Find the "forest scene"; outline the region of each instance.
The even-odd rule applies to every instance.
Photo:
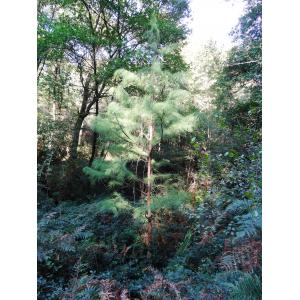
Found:
[[[191,6],[189,0],[38,0],[37,5],[37,263],[37,297],[41,300],[51,299],[120,300],[138,299],[147,300],[258,300],[262,298],[262,129],[262,0],[243,0],[244,10],[229,35],[233,45],[224,51],[215,41],[209,41],[192,57],[184,51],[190,33]]]

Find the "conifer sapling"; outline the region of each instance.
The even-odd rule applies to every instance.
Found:
[[[127,161],[144,161],[147,167],[146,190],[147,212],[145,216],[148,220],[147,224],[146,243],[149,248],[151,242],[152,232],[151,193],[154,182],[153,167],[153,151],[159,151],[159,144],[164,140],[178,136],[185,132],[191,132],[195,123],[195,116],[191,113],[191,98],[185,84],[183,74],[179,73],[173,74],[163,68],[163,56],[170,51],[170,47],[159,49],[159,32],[156,20],[152,17],[151,28],[147,34],[150,49],[152,53],[151,66],[135,73],[122,69],[115,71],[115,80],[120,83],[112,90],[113,100],[107,107],[106,111],[95,118],[92,127],[100,136],[102,141],[108,145],[107,150],[109,156],[94,161],[91,167],[84,168],[84,172],[94,181],[105,179],[113,186],[121,185],[126,180],[138,180],[137,176],[126,167]]]

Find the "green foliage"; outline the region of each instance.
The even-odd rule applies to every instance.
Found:
[[[153,202],[151,206],[153,210],[154,211],[162,209],[171,210],[177,210],[184,206],[186,204],[187,204],[190,199],[190,198],[189,194],[183,191],[171,191],[166,194],[167,195],[159,196],[155,196],[153,200]]]
[[[116,46],[121,54],[118,59],[122,61],[123,66],[129,65],[133,66],[141,63],[139,56],[142,50],[142,57],[147,56],[145,44],[147,38],[144,33],[147,29],[149,20],[155,13],[158,17],[158,23],[161,33],[161,42],[164,44],[177,42],[185,37],[187,31],[185,26],[180,23],[181,19],[187,16],[189,12],[187,1],[152,1],[142,2],[134,0],[130,0],[122,1],[117,3],[104,0],[99,2],[89,1],[85,2],[72,0],[68,1],[63,0],[57,1],[48,0],[46,1],[40,1],[38,11],[38,62],[60,58],[66,55],[72,60],[72,56],[80,54],[79,48],[89,50],[89,48],[95,46],[107,51],[112,54]],[[118,64],[111,70],[112,62],[117,61],[115,56],[111,55],[112,60],[105,62],[104,69],[112,76],[113,71],[119,68]],[[123,34],[120,28],[130,28],[130,34]],[[129,43],[133,36],[137,42],[137,45]],[[161,15],[161,9],[165,11]],[[108,77],[104,73],[103,77]],[[136,49],[136,45],[140,46]]]
[[[104,214],[111,213],[114,215],[116,215],[121,212],[125,210],[132,210],[132,206],[119,194],[118,193],[114,193],[112,198],[103,200],[98,203],[96,207],[97,211],[100,213]]]
[[[247,274],[238,282],[238,283],[233,289],[233,290],[230,296],[232,300],[257,300],[261,299],[262,289],[261,280],[257,275]]]
[[[38,51],[39,75],[38,163],[39,196],[38,211],[38,299],[261,299],[261,108],[261,1],[248,1],[246,10],[233,34],[237,45],[224,56],[214,44],[210,43],[192,65],[194,83],[183,71],[187,66],[180,56],[181,41],[187,32],[181,18],[188,15],[187,1],[106,1],[44,0],[39,3]],[[73,134],[72,123],[88,111],[80,112],[78,99],[85,95],[88,106],[97,95],[94,85],[106,81],[97,117],[92,120],[91,127],[98,135],[99,157],[88,167],[89,147],[80,146],[80,159],[67,161]],[[147,208],[145,190],[149,180],[152,185],[151,205],[152,233],[149,245]],[[88,133],[87,124],[83,122],[81,140]],[[96,67],[91,68],[93,51],[97,52]],[[146,165],[150,162],[154,173],[148,178]],[[149,124],[153,126],[154,135],[150,146]],[[128,30],[128,34],[119,35],[121,29]],[[98,14],[99,28],[95,27]]]
[[[112,93],[115,99],[108,106],[106,112],[93,121],[92,127],[102,138],[108,145],[107,150],[111,157],[111,161],[107,161],[99,160],[92,165],[92,168],[86,168],[85,172],[90,176],[92,180],[107,178],[113,186],[123,181],[127,178],[133,180],[135,176],[126,170],[126,163],[130,160],[146,160],[148,153],[148,127],[150,123],[154,126],[154,135],[151,147],[155,148],[164,141],[192,130],[195,123],[195,118],[191,111],[191,104],[189,101],[189,94],[183,85],[179,74],[173,74],[161,68],[158,58],[155,58],[151,67],[135,73],[122,69],[115,71],[115,79],[119,81],[119,85],[112,89]],[[157,45],[152,48],[159,52]],[[152,28],[151,32],[158,33]],[[154,174],[152,178],[153,182],[156,174]],[[168,159],[164,157],[164,162]],[[161,177],[155,179],[162,179],[162,175]]]
[[[262,72],[261,68],[262,60],[261,46],[262,42],[261,14],[262,4],[260,0],[258,1],[249,1],[246,9],[246,13],[241,17],[238,25],[232,33],[238,45],[233,47],[228,54],[227,60],[223,69],[219,74],[218,78],[212,88],[216,95],[215,102],[219,111],[224,110],[226,118],[231,125],[237,125],[242,124],[249,128],[261,128],[261,100],[262,78]]]
[[[109,180],[109,186],[112,188],[119,186],[123,184],[125,180],[133,180],[137,177],[126,167],[126,162],[119,159],[117,159],[110,161],[104,161],[103,159],[99,159],[94,161],[92,167],[85,167],[83,170],[85,174],[87,174],[93,183],[97,181],[105,180]]]

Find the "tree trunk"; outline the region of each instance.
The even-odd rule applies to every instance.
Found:
[[[80,133],[84,119],[88,115],[89,111],[88,106],[88,100],[90,96],[89,83],[90,85],[90,77],[88,77],[85,82],[83,92],[83,98],[78,116],[73,130],[72,142],[70,152],[70,161],[77,159],[78,155],[78,154],[77,150],[79,141]]]
[[[94,161],[96,155],[97,149],[97,145],[98,133],[94,132],[93,134],[92,147],[92,151],[91,156],[89,162],[89,166],[91,166],[93,161]]]
[[[79,115],[77,119],[73,130],[73,134],[71,147],[70,152],[70,160],[74,160],[77,159],[78,155],[78,153],[77,149],[79,141],[80,131],[81,130],[84,119],[84,117],[80,115]]]
[[[154,131],[154,127],[152,123],[149,126],[149,142],[148,147],[147,168],[147,217],[148,222],[147,227],[147,245],[148,249],[147,256],[149,259],[151,256],[150,247],[152,239],[152,218],[153,218],[151,210],[151,194],[152,186],[151,182],[152,170],[152,164],[151,160],[152,160],[151,156],[152,148],[152,144]]]
[[[95,158],[97,150],[97,142],[98,136],[99,136],[97,132],[94,132],[93,134],[92,147],[92,151],[91,156],[89,162],[89,166],[91,166],[93,161]],[[99,108],[99,99],[97,99],[96,104],[96,111],[95,115],[98,116]]]

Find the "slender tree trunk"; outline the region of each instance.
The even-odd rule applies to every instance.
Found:
[[[97,142],[98,136],[99,136],[97,132],[94,132],[93,134],[92,147],[92,151],[91,156],[89,162],[89,166],[91,166],[93,161],[95,158],[97,151]],[[99,108],[99,99],[97,99],[96,104],[96,111],[95,115],[98,116]]]
[[[195,191],[192,191],[192,204],[193,212],[195,210],[196,200],[196,196]]]
[[[152,178],[151,179],[152,173],[152,164],[151,160],[152,160],[151,154],[152,150],[152,146],[154,131],[154,127],[152,123],[149,126],[149,142],[148,147],[147,168],[147,221],[148,219],[147,228],[147,245],[148,249],[147,256],[149,259],[151,256],[150,247],[152,239],[152,229],[153,225],[152,224],[152,218],[153,218],[151,210],[151,194],[152,186],[151,182]]]

